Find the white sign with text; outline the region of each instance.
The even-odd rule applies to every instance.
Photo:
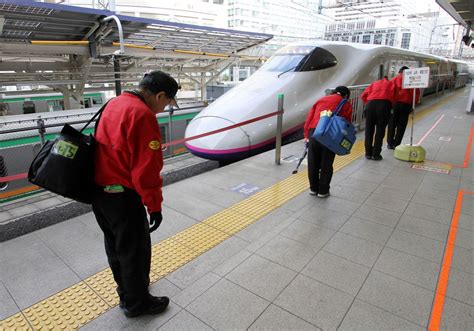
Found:
[[[420,68],[407,69],[403,71],[403,81],[402,88],[406,89],[409,88],[424,88],[428,87],[429,83],[429,75],[430,71],[429,67],[422,67]]]

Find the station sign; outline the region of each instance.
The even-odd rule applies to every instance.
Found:
[[[423,67],[419,68],[407,69],[403,71],[402,88],[406,89],[409,88],[424,88],[428,87],[429,83],[429,75],[430,71],[429,67]]]

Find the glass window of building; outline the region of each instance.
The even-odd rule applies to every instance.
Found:
[[[378,45],[382,44],[382,38],[383,38],[382,34],[378,34],[374,36],[374,44],[380,44]]]
[[[362,43],[366,44],[370,44],[370,42],[371,36],[369,35],[363,35],[362,42]]]
[[[408,49],[409,49],[410,41],[411,34],[409,33],[403,33],[402,36],[401,44],[401,48]]]

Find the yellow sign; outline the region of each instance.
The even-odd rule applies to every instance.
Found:
[[[157,150],[159,149],[161,145],[159,141],[157,140],[151,140],[149,144],[149,148],[153,150]]]

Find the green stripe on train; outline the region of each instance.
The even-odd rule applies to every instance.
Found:
[[[9,103],[25,101],[26,100],[30,101],[49,100],[63,100],[63,96],[59,95],[55,96],[36,96],[38,97],[33,96],[25,98],[25,97],[14,98],[2,99],[1,101],[5,103]],[[93,93],[89,94],[86,94],[83,96],[88,97],[101,97],[101,93]]]
[[[34,137],[29,137],[13,139],[12,140],[0,141],[0,148],[7,148],[16,146],[21,145],[35,144],[40,142],[39,136],[32,136]],[[198,114],[196,113],[193,113],[173,116],[173,121],[177,121],[191,119]],[[55,133],[53,134],[46,134],[44,139],[49,140],[53,139],[58,135]],[[159,118],[158,121],[159,124],[168,123],[168,116],[163,118]],[[90,128],[83,131],[86,134],[92,133],[94,129]]]

